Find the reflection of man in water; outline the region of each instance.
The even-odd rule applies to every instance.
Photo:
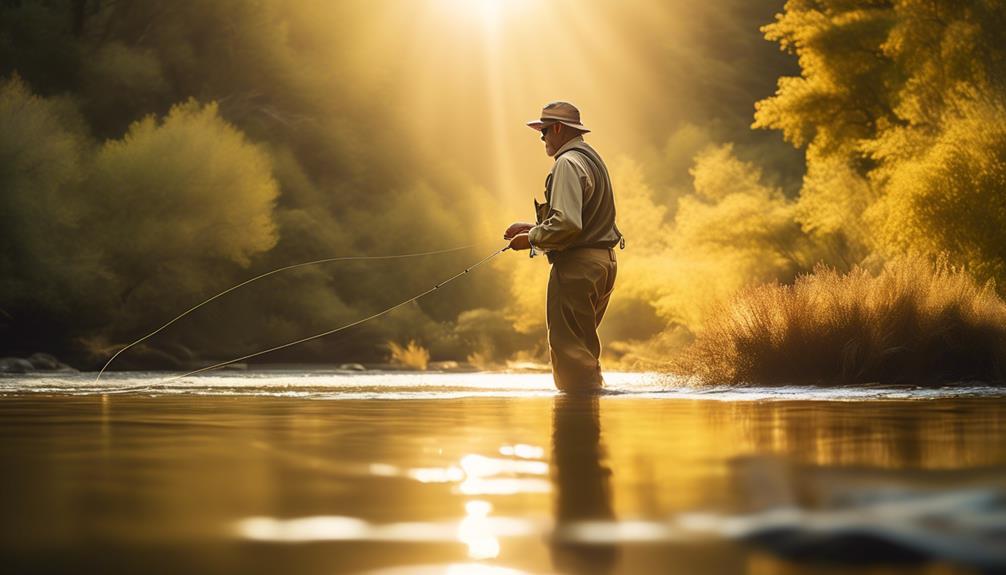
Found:
[[[613,544],[583,543],[571,537],[570,527],[581,521],[614,521],[610,484],[611,470],[602,465],[603,449],[600,440],[599,403],[597,397],[562,396],[555,398],[553,420],[552,479],[556,494],[556,528],[552,548],[552,563],[560,573],[609,573],[618,559],[618,550]]]
[[[541,131],[546,153],[556,159],[545,181],[545,204],[535,202],[537,225],[517,221],[505,231],[504,236],[514,250],[537,249],[545,252],[552,267],[548,284],[546,316],[551,363],[556,387],[567,392],[594,391],[604,386],[599,361],[601,348],[597,328],[605,312],[614,284],[617,268],[614,247],[620,244],[622,238],[615,224],[615,206],[611,183],[605,164],[597,153],[582,137],[589,130],[581,124],[579,110],[567,102],[554,102],[545,106],[539,119],[527,123],[533,129]]]

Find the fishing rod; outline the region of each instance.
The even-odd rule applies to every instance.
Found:
[[[110,357],[99,371],[94,383],[99,383],[102,375],[116,358],[124,352],[150,338],[199,308],[235,290],[266,277],[286,271],[309,266],[340,261],[364,261],[402,259],[456,252],[472,248],[480,244],[470,244],[463,246],[446,249],[404,254],[369,256],[345,256],[326,258],[284,266],[260,274],[224,290],[187,309],[156,329],[123,347]]]
[[[361,260],[399,259],[454,252],[471,248],[478,244],[470,245],[447,249],[416,253],[381,256],[348,256],[329,258],[285,266],[258,275],[214,295],[183,312],[158,328],[119,350],[107,361],[97,375],[95,383],[99,382],[101,376],[114,359],[128,349],[148,339],[195,310],[228,293],[265,277],[291,269],[335,261]],[[170,378],[165,381],[172,381],[225,366],[240,361],[289,347],[341,331],[374,319],[419,299],[433,292],[494,258],[510,248],[505,246],[461,271],[421,293],[375,314],[343,326],[291,342],[206,367],[178,376]]]
[[[471,271],[496,257],[509,249],[509,246],[505,246],[443,281],[419,294],[376,313],[364,318],[339,327],[283,344],[218,363],[163,380],[164,383],[174,381],[204,372],[214,370],[241,361],[290,347],[342,331],[377,318],[419,299],[436,291],[441,287],[467,274]]]

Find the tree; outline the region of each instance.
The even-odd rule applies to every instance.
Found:
[[[89,142],[83,134],[80,121],[71,103],[64,99],[50,100],[33,95],[23,81],[16,76],[0,83],[0,301],[7,312],[0,335],[6,347],[22,350],[44,336],[46,330],[57,327],[65,332],[72,323],[66,318],[80,301],[70,286],[80,266],[68,257],[78,238],[76,231],[80,222],[79,202],[67,191],[75,189],[82,177]]]
[[[762,28],[768,38],[800,57],[801,77],[780,78],[777,94],[757,104],[754,127],[780,130],[793,145],[807,148],[807,172],[799,201],[798,217],[803,227],[842,253],[838,259],[851,264],[870,251],[889,256],[918,251],[934,257],[944,252],[984,274],[1000,278],[1006,273],[1006,257],[998,231],[1006,226],[1006,211],[996,207],[1005,180],[1002,112],[1006,94],[1006,5],[990,0],[879,0],[856,2],[845,0],[790,0],[774,24]]]
[[[221,282],[221,271],[249,266],[252,256],[268,251],[277,241],[272,212],[278,191],[268,154],[219,117],[216,104],[201,105],[192,100],[174,107],[161,122],[151,115],[133,124],[122,139],[107,141],[98,152],[82,190],[88,197],[87,219],[93,224],[89,239],[97,245],[103,267],[115,277],[122,306],[178,306],[179,294],[187,298]]]

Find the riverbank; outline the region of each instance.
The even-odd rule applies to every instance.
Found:
[[[891,261],[878,274],[859,267],[846,274],[824,267],[798,278],[793,285],[767,284],[745,290],[713,312],[694,344],[671,366],[678,373],[693,375],[707,384],[767,386],[778,385],[813,385],[902,384],[933,387],[978,382],[994,385],[1006,384],[1006,303],[990,284],[980,285],[970,274],[943,261],[932,263],[918,257]]]

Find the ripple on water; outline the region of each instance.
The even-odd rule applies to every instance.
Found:
[[[356,517],[320,516],[283,519],[253,516],[236,522],[231,530],[238,538],[276,543],[296,543],[334,541],[372,541],[392,543],[442,543],[459,542],[467,545],[470,559],[492,559],[499,555],[500,539],[545,536],[564,544],[607,546],[630,544],[664,544],[706,541],[743,541],[787,556],[805,555],[845,562],[852,556],[867,553],[890,559],[894,557],[930,557],[983,568],[1006,568],[1006,512],[1004,492],[978,489],[936,493],[916,493],[896,498],[869,498],[848,508],[811,510],[794,507],[779,507],[749,514],[679,513],[664,520],[572,521],[556,526],[551,521],[514,517],[491,516],[492,504],[476,499],[465,504],[466,516],[458,520],[374,524]]]
[[[330,371],[263,370],[246,372],[203,375],[169,381],[170,374],[154,372],[120,372],[107,374],[95,385],[93,373],[48,375],[38,374],[0,376],[0,394],[37,393],[79,395],[112,394],[232,396],[253,396],[329,400],[394,400],[532,397],[551,397],[557,394],[549,374],[533,373],[408,373],[396,372],[360,373],[334,373]],[[608,397],[734,401],[810,400],[823,401],[852,401],[894,399],[929,399],[987,397],[1006,397],[1006,390],[985,384],[962,384],[931,388],[904,386],[850,386],[825,388],[806,386],[742,387],[734,386],[704,387],[689,384],[687,379],[668,374],[611,372],[605,374]]]

